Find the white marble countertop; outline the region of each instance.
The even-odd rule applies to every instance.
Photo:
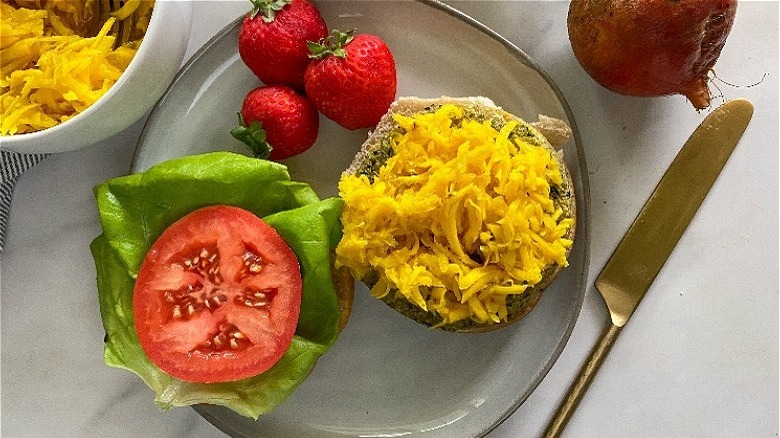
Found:
[[[745,135],[706,200],[611,353],[565,432],[566,437],[778,437],[778,1],[741,1],[736,21],[716,68],[716,102],[744,96],[755,104],[755,115]],[[103,332],[97,308],[93,263],[87,246],[100,231],[92,193],[93,185],[127,172],[142,120],[126,131],[94,147],[51,156],[23,175],[17,184],[2,261],[2,407],[2,435],[10,437],[132,437],[221,436],[220,432],[189,408],[162,413],[152,404],[150,394],[134,375],[102,364]],[[575,62],[566,35],[566,1],[453,2],[453,4],[507,38],[535,59],[560,86],[580,127],[589,169],[592,220],[590,282],[581,312],[565,350],[542,383],[515,413],[491,433],[491,437],[538,436],[608,320],[608,313],[592,282],[673,157],[703,117],[683,97],[633,98],[616,95],[595,84]],[[245,9],[243,4],[195,1],[190,54]]]

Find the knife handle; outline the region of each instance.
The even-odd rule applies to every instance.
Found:
[[[609,327],[605,330],[597,344],[594,347],[589,357],[580,370],[579,375],[570,387],[565,398],[559,406],[554,416],[549,423],[543,435],[544,438],[554,438],[560,436],[563,430],[591,383],[603,361],[611,349],[622,328],[610,323]]]

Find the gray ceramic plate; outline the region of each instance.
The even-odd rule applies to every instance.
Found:
[[[545,376],[566,344],[579,312],[587,283],[589,198],[585,162],[574,120],[559,90],[539,67],[515,46],[471,18],[437,2],[366,2],[324,1],[317,4],[330,28],[356,29],[381,35],[392,49],[398,68],[398,94],[423,97],[483,95],[492,98],[498,105],[532,122],[541,113],[567,120],[576,134],[563,149],[577,188],[578,215],[577,236],[568,267],[544,295],[538,307],[525,320],[495,333],[467,335],[431,331],[404,318],[373,298],[363,286],[357,288],[352,318],[338,340],[296,392],[272,413],[255,421],[215,406],[197,406],[196,410],[221,430],[233,436],[249,437],[404,436],[448,437],[484,435],[517,409]],[[240,22],[236,21],[217,35],[196,54],[151,113],[140,140],[132,168],[138,172],[166,159],[214,150],[246,151],[229,133],[245,93],[259,83],[237,55],[237,34]],[[320,138],[310,151],[286,161],[293,179],[309,181],[322,197],[336,195],[336,183],[366,136],[366,130],[348,132],[322,117]]]

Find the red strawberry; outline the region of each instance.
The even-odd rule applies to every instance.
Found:
[[[307,68],[304,78],[304,83],[306,94],[324,115],[347,129],[369,128],[375,126],[386,112],[395,98],[397,79],[394,59],[388,46],[376,35],[347,33],[334,30],[332,35],[320,42],[309,44],[312,60]]]
[[[319,114],[315,106],[306,98],[288,86],[276,85],[274,86],[259,86],[248,93],[244,100],[239,116],[240,125],[231,131],[231,135],[247,144],[256,157],[278,160],[296,155],[310,148],[317,139],[319,124]]]
[[[328,35],[327,25],[317,9],[306,0],[251,0],[254,10],[243,20],[238,39],[238,49],[243,62],[266,84],[287,84],[302,88],[304,72],[309,61],[307,41],[319,41]]]

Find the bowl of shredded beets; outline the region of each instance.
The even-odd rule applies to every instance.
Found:
[[[0,144],[4,150],[26,153],[50,153],[70,151],[90,146],[121,132],[143,117],[162,95],[180,68],[188,45],[192,7],[190,2],[142,0],[135,2],[123,2],[121,7],[112,7],[108,0],[89,2],[44,2],[29,0],[10,0],[1,2],[0,24],[12,33],[2,41],[3,59],[0,95]]]

